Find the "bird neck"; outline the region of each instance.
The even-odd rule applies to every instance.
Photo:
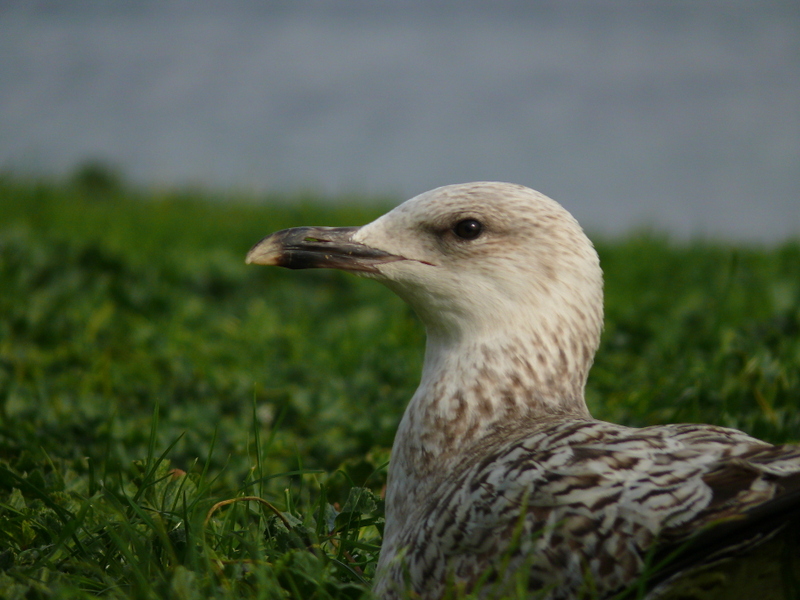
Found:
[[[577,340],[571,331],[561,328],[556,332],[532,332],[523,330],[454,339],[429,335],[427,343],[421,382],[407,409],[398,432],[398,443],[412,446],[427,457],[437,459],[459,452],[488,433],[507,424],[559,416],[591,417],[584,399],[584,387],[596,346],[595,340]]]
[[[390,537],[403,527],[411,512],[439,481],[444,473],[452,472],[476,446],[489,437],[558,417],[591,418],[584,399],[584,387],[599,335],[588,337],[578,329],[560,327],[553,330],[527,331],[520,327],[513,332],[496,331],[491,334],[456,338],[429,333],[421,382],[402,419],[393,446],[387,493],[387,527],[391,519],[392,528],[385,533]]]

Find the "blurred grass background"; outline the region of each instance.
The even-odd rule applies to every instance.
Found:
[[[360,598],[368,591],[382,532],[381,490],[396,425],[417,383],[425,336],[413,313],[381,285],[339,272],[247,268],[242,260],[250,246],[271,231],[297,225],[357,225],[371,221],[394,203],[341,205],[309,195],[258,199],[193,190],[154,192],[128,187],[115,173],[89,164],[67,182],[0,178],[0,598],[197,598]],[[589,381],[587,399],[595,417],[635,426],[678,421],[708,422],[738,428],[775,443],[800,439],[800,242],[762,248],[699,241],[677,244],[656,233],[638,233],[619,240],[595,240],[606,275],[606,322],[602,345]],[[229,504],[208,514],[216,502],[249,495],[265,499]]]

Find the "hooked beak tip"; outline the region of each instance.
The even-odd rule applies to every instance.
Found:
[[[281,253],[281,249],[279,245],[275,243],[273,236],[268,236],[254,245],[247,254],[245,260],[245,264],[254,264],[268,266],[275,266],[279,265]]]

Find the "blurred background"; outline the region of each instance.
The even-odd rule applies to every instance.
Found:
[[[398,201],[438,185],[473,180],[507,180],[531,186],[561,201],[591,232],[612,235],[645,226],[679,238],[697,236],[767,244],[800,235],[800,3],[795,0],[496,2],[405,0],[360,0],[305,2],[182,0],[0,1],[0,170],[14,174],[65,176],[90,159],[108,163],[137,185],[157,187],[195,186],[259,195],[305,190],[339,201],[390,197]]]

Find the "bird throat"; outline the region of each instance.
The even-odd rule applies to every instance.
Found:
[[[387,511],[394,526],[400,528],[420,501],[434,491],[443,478],[458,472],[470,456],[480,455],[485,446],[512,435],[522,427],[528,431],[538,422],[548,422],[560,418],[591,418],[583,397],[586,378],[596,346],[594,341],[586,340],[587,347],[570,347],[570,336],[562,332],[561,341],[568,344],[568,349],[559,349],[554,336],[503,336],[500,344],[488,340],[452,347],[429,338],[421,382],[402,419],[393,446],[387,493]]]

